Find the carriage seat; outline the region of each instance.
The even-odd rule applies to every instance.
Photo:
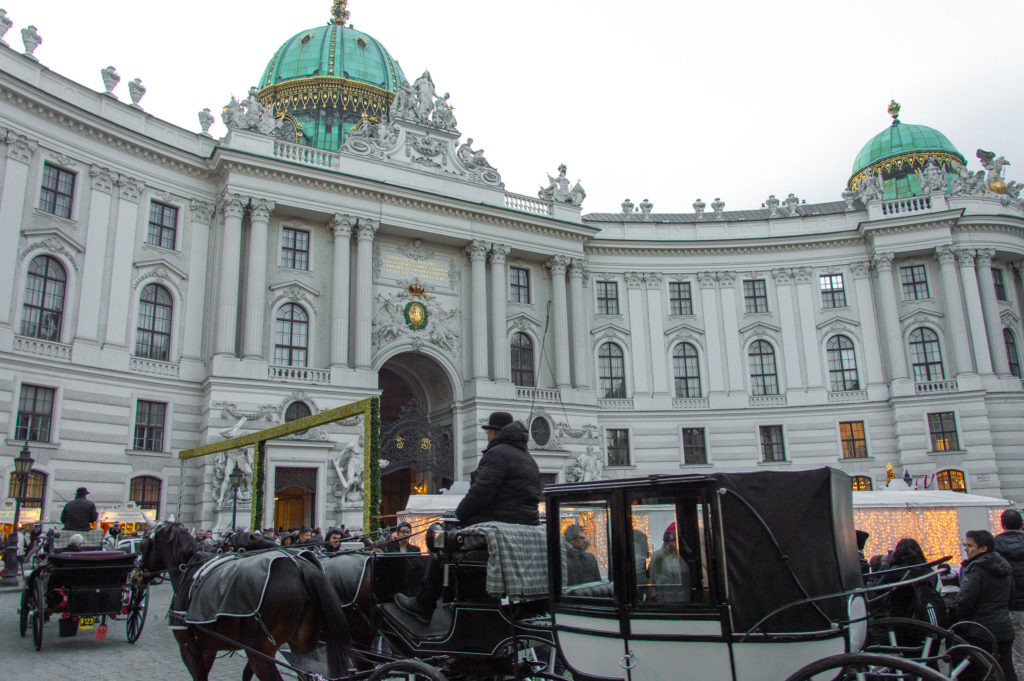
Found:
[[[531,600],[548,594],[546,532],[544,525],[533,526],[508,523],[488,522],[473,525],[457,530],[452,542],[448,542],[449,537],[445,536],[445,551],[458,547],[453,553],[453,558],[461,558],[461,562],[486,563],[486,594],[494,598],[507,598],[521,600]]]

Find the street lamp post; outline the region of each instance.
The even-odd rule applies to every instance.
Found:
[[[237,528],[237,500],[239,487],[244,483],[244,474],[236,464],[229,476],[229,481],[233,491],[232,523],[231,530],[233,533]]]
[[[13,521],[13,529],[7,540],[4,552],[4,562],[5,568],[0,585],[16,585],[18,580],[17,564],[18,560],[18,525],[20,513],[20,506],[24,492],[25,484],[34,463],[28,445],[27,441],[14,461],[15,469],[14,475],[15,497],[15,509]]]

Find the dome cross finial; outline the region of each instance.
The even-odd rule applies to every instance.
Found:
[[[338,25],[345,25],[351,13],[347,10],[347,0],[334,0],[331,10],[332,18],[332,22]]]
[[[892,126],[898,125],[900,122],[898,118],[899,116],[901,105],[893,99],[890,102],[887,109],[888,113],[892,116],[893,120]]]

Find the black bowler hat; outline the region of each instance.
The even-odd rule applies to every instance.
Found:
[[[85,496],[89,494],[89,492],[86,487],[79,487],[76,491],[76,497],[80,497]]]
[[[513,418],[511,414],[507,412],[499,412],[490,413],[488,424],[482,426],[482,429],[487,430],[500,430],[513,422]]]

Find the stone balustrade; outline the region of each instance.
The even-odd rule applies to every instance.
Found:
[[[769,407],[786,406],[787,402],[785,395],[766,395],[762,396],[749,396],[749,407]]]
[[[63,361],[71,361],[72,347],[68,345],[25,336],[16,335],[14,338],[13,347],[14,351],[26,353]]]
[[[170,377],[179,377],[180,369],[178,363],[168,362],[133,356],[130,358],[129,371],[137,373],[142,373],[152,375]]]
[[[302,367],[271,365],[268,368],[268,379],[277,381],[301,383],[326,384],[330,383],[330,371],[323,369],[314,369]]]
[[[542,402],[549,403],[560,403],[560,391],[557,389],[548,389],[520,386],[516,386],[516,399],[521,400]]]
[[[673,398],[673,409],[681,409],[685,410],[690,409],[709,409],[709,398]]]
[[[326,151],[303,145],[275,140],[273,150],[273,156],[286,160],[327,169],[340,169],[340,154]]]
[[[615,411],[630,411],[634,409],[634,402],[632,398],[620,399],[615,399],[607,398],[607,399],[598,399],[598,405],[600,409]]]
[[[868,392],[865,390],[850,390],[846,391],[828,392],[828,403],[843,403],[864,402],[868,400]]]
[[[915,382],[915,391],[917,395],[953,392],[958,391],[958,384],[956,378],[936,381],[920,382]]]
[[[553,215],[553,204],[532,197],[506,192],[505,195],[505,207],[530,213],[542,215]]]

